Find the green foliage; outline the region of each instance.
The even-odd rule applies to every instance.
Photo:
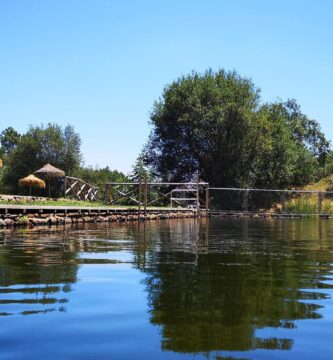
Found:
[[[302,195],[298,197],[296,197],[286,202],[286,211],[287,213],[298,214],[307,214],[309,215],[318,213],[318,202],[317,198],[311,195]]]
[[[327,176],[333,174],[333,152],[329,152],[327,156],[326,155],[325,163],[323,167],[323,176]]]
[[[304,214],[313,215],[319,213],[318,202],[318,195],[301,195],[293,198],[286,202],[286,212],[293,214]],[[328,198],[322,201],[322,214],[331,215],[333,214],[333,203],[332,199]]]
[[[115,170],[110,170],[108,167],[104,168],[82,167],[81,162],[81,153],[80,149],[81,143],[80,136],[75,132],[73,127],[69,125],[63,128],[56,124],[49,124],[46,126],[31,126],[26,134],[20,135],[12,128],[8,128],[3,131],[0,136],[0,141],[1,145],[0,152],[1,156],[4,156],[4,168],[0,170],[3,175],[1,179],[1,193],[25,193],[25,189],[19,189],[17,183],[19,179],[32,173],[47,163],[49,163],[65,171],[66,175],[79,178],[90,184],[100,188],[100,198],[104,199],[104,193],[105,183],[110,182],[122,182],[130,180],[123,173]],[[61,182],[54,179],[51,186],[61,189]],[[43,195],[43,191],[39,191],[39,195]]]
[[[129,180],[125,174],[116,170],[110,170],[109,167],[101,168],[85,167],[81,167],[76,172],[75,176],[85,181],[90,184],[100,188],[100,199],[104,199],[105,189],[105,184],[109,182],[128,182]]]
[[[11,127],[9,127],[7,128],[1,132],[0,137],[0,145],[1,143],[0,152],[1,156],[7,157],[17,146],[19,142],[21,136],[16,130]]]
[[[315,179],[319,173],[319,167],[325,162],[329,152],[329,144],[316,121],[308,119],[294,100],[289,100],[285,103],[260,104],[259,90],[249,79],[240,77],[236,72],[226,72],[222,70],[215,72],[209,70],[202,74],[195,73],[179,78],[164,89],[161,99],[155,103],[151,115],[151,121],[153,128],[145,153],[145,163],[150,165],[158,176],[167,181],[188,181],[198,171],[203,179],[214,185],[230,187],[270,187],[281,188],[304,185]]]
[[[19,223],[22,225],[26,225],[29,224],[29,217],[25,215],[23,217],[22,215],[19,219]]]
[[[145,164],[145,159],[143,151],[138,157],[136,160],[135,164],[133,165],[133,169],[131,175],[130,174],[130,179],[134,182],[144,181],[145,177],[148,181],[152,181],[154,177],[152,170]]]
[[[68,125],[64,129],[56,124],[49,124],[46,126],[30,126],[29,130],[23,135],[14,137],[16,142],[6,140],[6,142],[1,141],[2,149],[7,155],[2,182],[2,185],[5,192],[14,193],[19,193],[18,182],[19,179],[32,173],[47,163],[49,163],[64,170],[68,176],[80,169],[81,157],[80,147],[81,143],[80,136],[74,130],[72,126]],[[16,134],[13,129],[9,128],[4,131],[1,139],[5,138],[9,138],[8,134]]]

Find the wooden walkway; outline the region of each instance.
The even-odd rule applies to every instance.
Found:
[[[69,206],[53,206],[49,205],[45,206],[37,205],[0,205],[0,214],[14,213],[18,213],[18,212],[23,214],[28,213],[47,213],[68,212],[75,213],[75,212],[79,214],[83,212],[94,213],[105,213],[109,214],[115,213],[117,214],[138,213],[138,207],[91,207]],[[157,207],[153,208],[146,208],[147,213],[155,214],[156,213],[185,212],[195,212],[194,209],[181,208],[161,207]]]

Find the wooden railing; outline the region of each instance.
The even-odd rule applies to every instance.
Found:
[[[64,195],[65,197],[69,197],[77,200],[90,201],[96,201],[98,200],[99,188],[91,185],[83,181],[83,180],[72,177],[66,176],[64,182]]]
[[[105,185],[105,203],[109,205],[136,205],[140,209],[142,206],[145,214],[147,207],[156,206],[164,206],[188,208],[192,208],[197,210],[197,214],[202,209],[209,210],[209,188],[208,183],[199,181],[198,177],[196,182],[181,183],[175,182],[149,182],[145,179],[141,182],[125,182],[121,183],[117,182],[110,182]]]

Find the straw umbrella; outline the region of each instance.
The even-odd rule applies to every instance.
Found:
[[[29,193],[31,197],[31,188],[34,187],[41,189],[44,189],[46,186],[45,182],[32,174],[28,176],[19,180],[18,182],[20,186],[29,186],[30,188]]]
[[[49,164],[44,165],[41,169],[37,170],[34,174],[41,175],[48,179],[49,191],[49,197],[51,197],[50,183],[52,178],[61,177],[65,176],[65,172],[64,171],[57,168],[48,163]]]

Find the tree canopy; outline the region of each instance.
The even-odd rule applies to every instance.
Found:
[[[47,163],[51,163],[55,166],[63,170],[69,175],[73,173],[79,168],[81,161],[81,154],[80,150],[81,142],[79,134],[74,131],[73,127],[69,125],[64,128],[56,124],[49,123],[45,126],[30,126],[29,130],[24,134],[20,135],[12,128],[5,129],[1,134],[1,148],[5,155],[5,169],[3,177],[3,182],[7,192],[17,192],[19,179],[32,173]]]
[[[265,104],[261,102],[260,91],[250,79],[241,77],[237,72],[216,71],[209,70],[202,74],[194,72],[178,79],[165,87],[161,98],[155,102],[151,114],[152,131],[145,152],[145,161],[160,178],[170,181],[188,181],[198,171],[203,179],[214,185],[244,187],[250,186],[259,187],[281,187],[300,186],[313,180],[318,173],[319,166],[323,164],[329,151],[329,143],[322,132],[317,121],[310,119],[302,113],[295,100]]]
[[[8,193],[19,193],[18,180],[32,173],[47,163],[49,163],[65,171],[66,175],[78,177],[91,184],[100,187],[102,196],[105,183],[111,181],[125,181],[126,177],[123,173],[111,170],[107,167],[103,169],[82,166],[81,141],[80,136],[70,124],[63,128],[56,124],[49,123],[45,126],[31,126],[25,134],[20,134],[14,129],[10,127],[2,131],[0,135],[0,154],[4,159],[4,165],[1,191]]]

